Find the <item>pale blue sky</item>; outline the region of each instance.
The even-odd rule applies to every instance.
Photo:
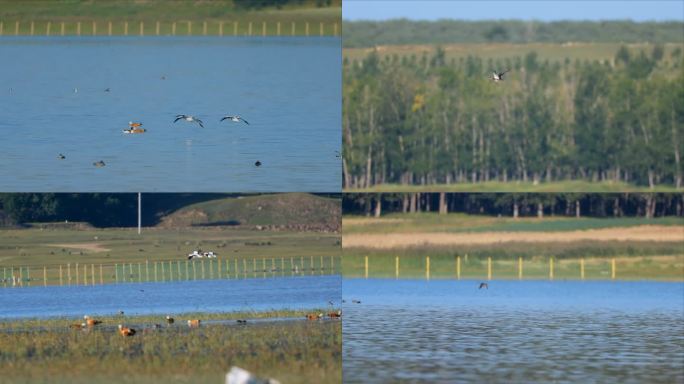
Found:
[[[607,20],[662,21],[667,20],[684,21],[684,0],[624,1],[513,1],[457,1],[373,0],[343,0],[343,20],[384,20],[402,18],[419,20],[456,19],[468,20],[515,19],[548,21],[563,20]]]

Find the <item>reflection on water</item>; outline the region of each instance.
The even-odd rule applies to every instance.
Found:
[[[160,314],[190,312],[216,312],[324,308],[329,301],[339,302],[341,295],[341,277],[337,275],[327,276],[293,277],[261,279],[189,281],[162,283],[135,283],[92,286],[8,288],[0,289],[0,318],[43,317],[59,316],[106,315],[116,314],[121,310],[130,315],[145,314]]]
[[[492,281],[488,290],[477,290],[479,282],[364,280],[344,279],[343,286],[345,318],[343,324],[344,382],[540,382],[654,382],[671,383],[684,381],[684,283],[571,282],[514,282]],[[361,304],[350,303],[352,299],[360,300]]]
[[[44,191],[83,192],[95,191],[128,192],[325,191],[340,190],[340,160],[334,155],[340,148],[341,90],[340,74],[341,62],[340,39],[336,38],[100,37],[2,37],[0,51],[13,59],[0,61],[0,128],[5,134],[0,142],[0,190],[4,192]],[[122,135],[129,121],[140,121],[147,130],[144,134]],[[173,123],[176,114],[192,114],[203,120],[205,128],[183,121]],[[239,114],[249,121],[250,125],[219,120],[226,114]],[[96,168],[92,163],[103,159],[106,167]],[[255,160],[261,160],[262,167],[254,167]]]

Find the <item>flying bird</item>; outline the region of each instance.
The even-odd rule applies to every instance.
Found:
[[[234,122],[239,122],[241,121],[248,125],[249,125],[249,122],[240,116],[238,115],[232,116],[229,115],[225,116],[220,120],[221,122],[228,119]]]
[[[492,72],[492,77],[491,75],[490,79],[496,82],[505,80],[504,79],[504,74],[510,71],[511,70],[506,70],[502,72],[498,72],[496,71]]]
[[[261,162],[257,160],[254,165],[257,167],[261,166],[262,164]]]
[[[482,288],[488,289],[488,284],[484,282],[482,282],[479,286],[478,290],[479,289],[484,289]]]
[[[198,124],[199,124],[199,126],[203,128],[203,122],[199,119],[191,115],[187,115],[181,114],[182,115],[177,115],[175,121],[174,119],[174,123],[178,121],[179,120],[184,120],[188,122],[194,122]]]
[[[63,160],[66,158],[65,155],[64,155],[60,153],[58,156],[58,159]]]
[[[100,167],[104,167],[106,165],[104,161],[101,160],[93,163],[94,166],[99,168]]]

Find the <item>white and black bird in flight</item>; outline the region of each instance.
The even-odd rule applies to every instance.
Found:
[[[191,115],[187,115],[181,114],[182,115],[177,115],[175,120],[174,121],[175,124],[178,120],[184,120],[188,122],[194,122],[198,124],[199,124],[199,126],[203,128],[203,122],[199,119]]]
[[[249,122],[240,116],[238,115],[232,116],[229,115],[225,116],[220,120],[221,122],[228,119],[234,122],[239,122],[241,121],[248,125],[249,125]]]
[[[504,79],[504,74],[510,71],[511,70],[506,70],[502,72],[495,72],[497,71],[492,72],[490,79],[496,82],[505,80]]]

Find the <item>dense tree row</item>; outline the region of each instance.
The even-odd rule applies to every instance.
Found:
[[[684,137],[684,68],[681,49],[666,54],[660,44],[648,52],[620,49],[614,59],[603,62],[576,61],[552,62],[539,60],[535,51],[524,56],[493,61],[470,56],[457,61],[446,59],[445,51],[438,46],[431,55],[413,56],[381,56],[374,51],[360,61],[345,60],[343,106],[343,184],[345,188],[362,188],[384,183],[418,184],[422,185],[459,182],[508,181],[611,180],[651,186],[658,184],[682,186],[682,149]],[[511,69],[503,82],[495,83],[486,78],[495,69]]]
[[[400,212],[404,213],[427,212],[437,212],[444,214],[451,212],[517,217],[524,216],[533,216],[542,217],[546,215],[570,216],[579,217],[585,216],[596,217],[645,217],[684,216],[684,195],[671,193],[642,193],[598,194],[570,193],[384,193],[380,194],[368,193],[351,193],[343,195],[343,214],[361,214],[379,216],[384,212]]]
[[[61,193],[5,193],[0,195],[0,225],[21,224],[31,222],[48,222],[55,221],[86,222],[98,227],[124,227],[137,225],[137,194],[131,193],[83,193],[79,194]],[[143,194],[143,202],[142,219],[143,225],[154,225],[165,215],[189,204],[227,196],[222,194]]]
[[[562,21],[548,22],[515,20],[497,21],[465,21],[461,20],[415,21],[401,19],[388,21],[356,21],[343,23],[344,36],[343,47],[372,47],[377,45],[471,43],[496,42],[524,43],[537,42],[615,42],[619,43],[658,42],[684,42],[684,23],[678,21],[661,22],[605,21],[600,22],[582,21]]]

